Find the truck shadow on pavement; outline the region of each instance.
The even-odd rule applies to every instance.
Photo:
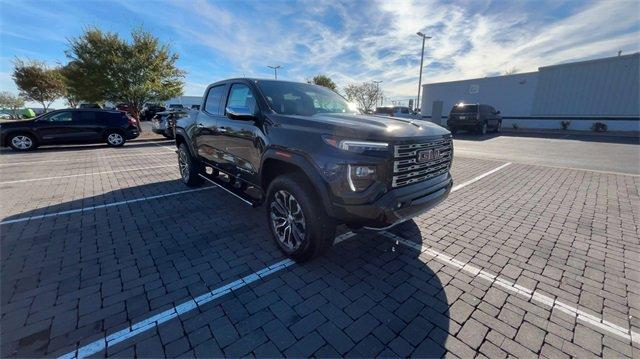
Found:
[[[1,252],[2,356],[60,356],[88,343],[257,271],[284,259],[268,230],[263,209],[250,209],[215,187],[207,190],[77,213],[2,225]],[[307,263],[293,265],[197,308],[137,337],[124,341],[96,354],[147,357],[190,355],[202,357],[239,356],[335,357],[340,356],[379,357],[442,357],[449,330],[449,305],[443,284],[419,252],[401,246],[376,232],[358,234],[333,246],[325,255]],[[9,220],[83,207],[88,203],[94,204],[187,189],[176,181],[166,181],[117,191],[37,209],[2,219]],[[415,242],[421,242],[420,229],[411,221],[398,228]]]

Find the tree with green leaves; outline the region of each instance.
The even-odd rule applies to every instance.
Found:
[[[369,112],[373,110],[378,100],[382,96],[382,92],[379,87],[372,83],[363,83],[359,85],[357,84],[350,84],[346,86],[344,90],[347,100],[351,101],[356,103],[360,109],[366,112]]]
[[[20,95],[29,100],[35,101],[42,104],[45,113],[52,103],[57,99],[63,96],[65,92],[64,80],[58,68],[50,68],[43,62],[32,60],[27,60],[15,59],[14,64],[13,79],[20,91]]]
[[[20,96],[7,91],[2,91],[0,94],[0,108],[5,109],[10,109],[14,117],[17,117],[19,109],[23,107],[25,102],[24,98]]]
[[[68,106],[72,108],[76,108],[82,100],[83,90],[75,87],[79,84],[84,84],[84,81],[76,77],[82,74],[75,68],[75,62],[71,62],[59,69],[63,77],[65,86],[65,97],[67,101]]]
[[[67,80],[67,88],[81,100],[93,103],[100,103],[107,101],[126,104],[135,118],[139,117],[145,103],[166,101],[183,93],[183,82],[184,72],[175,66],[179,56],[172,52],[168,45],[162,44],[152,34],[141,29],[134,30],[131,35],[133,39],[130,43],[113,33],[93,28],[87,30],[80,36],[70,40],[67,56],[70,60],[63,71]]]
[[[311,83],[325,87],[335,91],[337,90],[337,85],[333,82],[331,78],[325,75],[321,74],[314,76],[312,80],[308,82]]]

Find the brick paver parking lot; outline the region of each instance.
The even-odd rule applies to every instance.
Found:
[[[268,233],[263,209],[251,209],[215,187],[193,192],[180,184],[175,157],[162,142],[134,141],[119,149],[94,146],[43,149],[29,154],[3,154],[0,158],[1,234],[1,355],[27,357],[75,355],[162,357],[276,356],[438,357],[444,355],[502,357],[640,357],[640,233],[640,177],[511,163],[457,156],[452,169],[456,185],[468,183],[429,213],[384,232],[342,233],[328,254],[304,265],[285,265],[270,271],[268,267],[285,260]],[[208,293],[221,294],[196,306],[192,300],[206,297]],[[151,317],[170,312],[174,315],[149,321]],[[499,170],[472,183],[479,176],[502,166]],[[231,282],[233,289],[223,290]]]

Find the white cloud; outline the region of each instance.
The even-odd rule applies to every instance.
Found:
[[[414,96],[417,86],[420,39],[415,33],[423,30],[434,37],[427,42],[424,79],[432,82],[484,76],[503,72],[514,67],[521,71],[534,71],[540,66],[594,57],[614,55],[617,50],[637,51],[640,47],[638,24],[640,17],[636,2],[610,1],[589,3],[569,16],[559,20],[546,13],[543,2],[534,10],[515,5],[500,12],[486,10],[490,4],[473,3],[476,13],[465,6],[429,0],[420,2],[414,1],[369,3],[357,9],[351,3],[329,2],[303,3],[293,7],[291,3],[256,4],[253,14],[234,13],[208,3],[198,2],[194,5],[178,2],[181,9],[194,15],[171,23],[175,29],[237,65],[238,71],[250,76],[268,76],[267,64],[284,64],[282,72],[288,78],[302,80],[319,72],[329,74],[341,85],[351,82],[382,80],[387,96],[404,98]],[[324,21],[327,14],[339,19],[338,25]],[[309,53],[300,53],[301,48],[307,48]]]
[[[568,2],[509,2],[473,1],[453,3],[439,0],[414,1],[344,2],[323,0],[299,2],[214,2],[198,1],[146,2],[121,0],[122,13],[131,13],[152,22],[152,28],[158,29],[162,40],[176,43],[188,68],[186,94],[197,94],[210,82],[223,78],[241,76],[271,77],[272,71],[265,66],[272,64],[282,64],[281,79],[304,80],[320,72],[329,75],[341,86],[354,82],[380,80],[388,98],[410,98],[417,94],[421,41],[415,32],[422,31],[434,37],[426,45],[423,82],[436,82],[494,75],[516,67],[520,72],[535,71],[538,67],[571,61],[615,55],[618,50],[631,52],[640,50],[640,3],[632,1]],[[148,16],[152,6],[153,16]]]

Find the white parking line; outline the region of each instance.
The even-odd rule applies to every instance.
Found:
[[[460,261],[445,254],[417,243],[409,241],[386,231],[382,231],[379,233],[399,244],[401,244],[427,254],[444,264],[463,270],[474,277],[478,277],[488,281],[490,285],[494,284],[513,294],[522,296],[526,299],[547,307],[552,310],[556,309],[574,317],[578,320],[597,329],[616,335],[626,340],[636,343],[640,343],[640,334],[634,332],[630,330],[607,321],[597,316],[585,312],[575,307],[565,303],[557,299],[545,295],[517,284],[511,281],[487,272],[471,264]],[[510,165],[510,162],[505,164],[471,179],[456,186],[451,190],[454,192],[467,186]]]
[[[466,272],[472,276],[486,280],[491,285],[499,286],[509,293],[523,297],[527,300],[540,304],[552,310],[558,310],[563,312],[592,327],[620,337],[628,341],[635,343],[640,343],[640,338],[639,334],[576,308],[557,299],[545,295],[517,284],[511,281],[487,272],[471,264],[458,260],[438,251],[432,249],[420,244],[406,240],[386,231],[380,231],[381,234],[397,243],[425,253],[444,264],[457,268]]]
[[[0,222],[0,225],[15,223],[38,219],[70,214],[76,213],[93,211],[99,209],[122,205],[155,199],[163,198],[183,194],[211,189],[216,187],[212,186],[210,187],[206,187],[174,192],[166,194],[144,197],[135,199],[116,202],[102,205],[98,205],[70,210],[53,213],[19,218]]]
[[[177,149],[176,147],[170,147],[162,145],[155,143],[154,144],[170,151],[174,153],[176,153]]]
[[[453,187],[451,191],[452,192],[454,192],[461,189],[482,179],[485,177],[490,175],[510,165],[511,165],[511,161],[500,166],[471,179]]]
[[[19,183],[47,180],[65,178],[88,176],[106,174],[123,172],[136,171],[150,169],[162,168],[169,167],[173,167],[176,165],[172,164],[170,165],[165,165],[145,167],[129,169],[117,170],[110,171],[96,172],[81,174],[71,175],[59,176],[40,178],[36,178],[20,180],[8,181],[0,182],[0,185],[6,184]]]
[[[59,357],[68,359],[75,358],[83,358],[92,355],[147,331],[154,328],[163,323],[195,309],[205,304],[232,292],[247,285],[295,264],[293,260],[287,259],[264,268],[219,288],[182,303],[174,307],[157,314],[112,334],[81,347],[76,350],[63,355]]]
[[[135,157],[142,156],[146,156],[169,155],[165,152],[159,152],[151,153],[147,153],[133,154],[117,155],[113,156],[95,157],[89,157],[72,159],[50,160],[34,161],[12,162],[0,163],[0,166],[25,165],[37,164],[44,163],[54,163],[67,162],[90,161],[96,161],[106,159],[118,158]]]

